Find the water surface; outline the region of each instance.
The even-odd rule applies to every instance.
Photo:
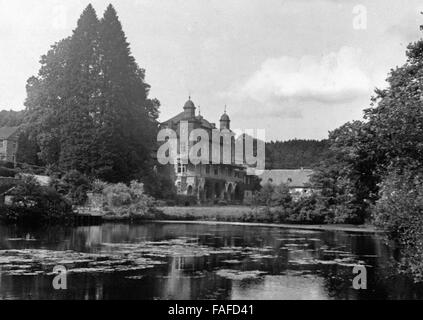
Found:
[[[0,299],[254,299],[419,299],[423,297],[422,287],[397,274],[393,266],[392,253],[380,235],[373,234],[302,230],[247,226],[157,223],[137,224],[104,224],[100,226],[58,227],[35,229],[0,225]],[[353,290],[352,283],[354,277],[353,268],[358,265],[367,267],[367,290]],[[52,283],[54,277],[53,268],[58,265],[64,266],[67,271],[67,290],[54,290]]]

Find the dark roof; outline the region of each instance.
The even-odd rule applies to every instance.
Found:
[[[185,112],[182,112],[172,118],[162,123],[164,124],[172,122],[175,123],[181,122],[180,121],[185,119]]]
[[[197,120],[201,122],[202,127],[206,127],[207,128],[212,129],[214,128],[212,124],[208,121],[202,117],[201,116],[197,116]]]
[[[0,139],[6,140],[12,138],[18,138],[16,137],[12,137],[17,131],[20,128],[18,127],[0,127]]]
[[[162,123],[163,124],[168,124],[172,122],[172,123],[176,124],[183,120],[187,120],[185,112],[182,112],[172,118]],[[213,129],[213,125],[208,121],[201,116],[196,116],[195,119],[201,123],[201,126],[206,128]]]
[[[262,179],[261,183],[262,185],[271,182],[272,184],[279,185],[283,183],[287,185],[292,188],[302,188],[307,186],[310,182],[310,177],[313,173],[313,170],[307,169],[300,169],[296,170],[265,170],[262,175],[258,177]]]
[[[195,106],[193,102],[189,99],[185,104],[184,107],[184,109],[195,109]]]
[[[221,118],[220,121],[230,121],[230,120],[229,116],[225,113],[224,113]]]

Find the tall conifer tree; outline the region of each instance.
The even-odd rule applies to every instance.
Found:
[[[144,178],[147,173],[152,172],[152,160],[150,156],[155,144],[159,103],[156,99],[148,100],[149,86],[145,81],[145,71],[138,66],[131,52],[120,22],[113,6],[109,6],[100,22],[93,7],[89,5],[83,12],[71,37],[58,42],[41,60],[42,65],[37,77],[31,77],[28,81],[27,89],[28,95],[26,103],[27,109],[26,123],[30,131],[29,137],[35,136],[39,147],[38,155],[44,164],[54,165],[65,171],[74,169],[91,176],[114,182],[119,181],[127,182],[133,179]]]
[[[93,174],[93,160],[98,155],[93,136],[94,132],[93,128],[96,115],[98,111],[97,99],[100,94],[99,85],[99,77],[100,71],[99,67],[98,44],[98,30],[99,22],[95,10],[90,4],[83,12],[73,33],[70,44],[68,58],[66,64],[64,84],[66,91],[62,108],[60,113],[61,135],[61,150],[59,162],[59,166],[66,170],[75,169],[87,174]]]
[[[151,135],[154,131],[155,120],[151,113],[151,101],[147,100],[149,85],[145,83],[145,71],[140,69],[130,51],[129,45],[114,7],[109,5],[100,23],[99,32],[99,42],[100,62],[102,81],[101,87],[102,93],[102,106],[96,134],[97,144],[101,148],[98,160],[98,174],[107,180],[115,181],[125,177],[132,179],[142,174],[143,168],[150,158],[151,140]]]
[[[37,77],[31,77],[27,82],[27,98],[25,102],[26,109],[24,122],[26,133],[31,141],[35,141],[39,147],[39,152],[33,156],[45,164],[57,164],[60,156],[60,134],[59,115],[66,91],[64,83],[64,78],[65,68],[68,57],[70,37],[55,43],[47,54],[41,57],[41,67]]]

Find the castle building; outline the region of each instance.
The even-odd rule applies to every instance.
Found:
[[[231,122],[230,118],[226,112],[221,116],[219,130],[215,123],[211,123],[196,112],[195,104],[189,99],[185,104],[182,112],[170,119],[160,124],[161,129],[172,129],[177,135],[178,154],[181,154],[180,145],[180,141],[181,123],[188,124],[188,136],[192,130],[203,128],[208,134],[210,151],[210,160],[209,164],[199,164],[195,165],[189,160],[187,164],[183,164],[180,160],[171,165],[168,165],[168,173],[175,184],[179,195],[195,196],[199,202],[205,203],[213,201],[242,202],[244,198],[244,193],[249,194],[248,190],[250,189],[253,177],[247,175],[247,166],[235,164],[235,135],[231,129]],[[231,139],[231,161],[221,162],[218,164],[211,162],[213,145],[213,130],[217,130],[229,132],[233,135]],[[223,154],[223,137],[217,149]],[[189,142],[189,148],[196,143]]]

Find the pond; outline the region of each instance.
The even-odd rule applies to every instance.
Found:
[[[108,223],[99,226],[55,227],[35,229],[0,225],[0,299],[224,299],[254,299],[418,299],[423,298],[423,287],[394,272],[392,253],[381,235],[375,234],[300,230],[250,226],[171,223],[121,224]],[[355,290],[352,285],[355,275],[352,270],[356,265],[365,266],[367,273],[367,290]],[[55,274],[52,269],[56,266],[65,266],[67,290],[55,290],[52,285]]]

